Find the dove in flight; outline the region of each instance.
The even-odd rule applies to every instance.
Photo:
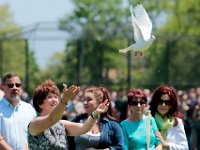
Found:
[[[118,50],[121,53],[125,53],[131,50],[134,51],[134,55],[137,56],[137,53],[140,53],[140,55],[143,55],[143,51],[148,49],[151,45],[155,39],[154,35],[151,34],[152,30],[152,23],[145,9],[144,8],[141,4],[139,4],[133,8],[132,9],[132,5],[130,6],[130,10],[132,18],[132,24],[134,33],[134,37],[135,43],[127,48]]]

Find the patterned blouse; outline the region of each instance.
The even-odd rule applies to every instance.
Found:
[[[68,148],[68,143],[66,133],[64,126],[61,122],[58,122],[50,128],[46,130],[41,134],[36,136],[33,136],[28,133],[28,141],[30,150],[67,150]]]

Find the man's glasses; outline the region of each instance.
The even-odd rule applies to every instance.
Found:
[[[170,106],[172,105],[172,101],[170,100],[161,100],[160,98],[159,103],[160,105],[164,105],[163,104]]]
[[[13,88],[15,84],[15,87],[19,88],[20,87],[23,85],[20,83],[8,83],[5,85],[9,88]]]
[[[138,104],[143,105],[143,104],[147,104],[147,102],[143,100],[138,101],[136,100],[132,100],[134,101],[129,101],[128,104],[132,106],[138,106]]]

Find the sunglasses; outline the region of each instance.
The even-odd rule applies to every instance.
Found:
[[[172,105],[172,101],[170,100],[161,100],[160,98],[159,103],[159,105],[163,105],[164,104],[170,106]]]
[[[20,87],[23,85],[20,83],[8,83],[5,85],[9,88],[13,88],[15,84],[15,87],[19,88]]]
[[[147,104],[147,102],[143,100],[139,101],[135,100],[133,101],[129,101],[128,104],[132,106],[138,106],[138,104],[143,105],[143,104]]]

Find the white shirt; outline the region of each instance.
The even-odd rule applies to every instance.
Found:
[[[4,94],[4,93],[0,88],[0,100],[3,98]]]
[[[170,148],[170,150],[189,150],[188,143],[185,132],[184,127],[182,120],[183,119],[177,118],[178,122],[177,126],[173,127],[169,129],[168,130],[166,140],[169,144]]]
[[[31,105],[32,104],[25,103],[27,102],[20,101],[18,105],[14,108],[4,97],[0,102],[0,132],[2,135],[5,141],[15,150],[24,150],[27,143],[27,127],[31,120],[35,117],[36,117],[36,113],[34,109]]]

